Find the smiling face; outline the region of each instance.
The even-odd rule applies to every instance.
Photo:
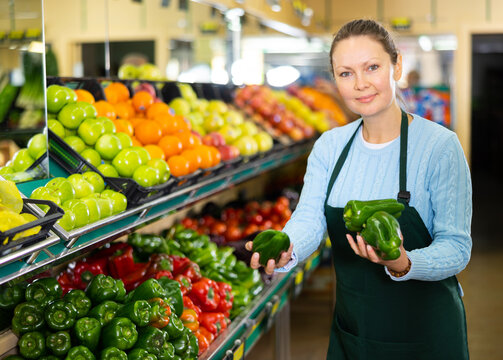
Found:
[[[366,35],[352,36],[339,42],[332,53],[332,61],[335,80],[340,93],[346,104],[352,111],[366,118],[370,118],[388,113],[393,105],[397,105],[395,95],[395,83],[401,77],[401,58],[399,54],[395,65],[391,62],[391,58],[380,42]]]

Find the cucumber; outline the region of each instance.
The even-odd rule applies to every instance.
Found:
[[[14,86],[9,83],[5,85],[5,86],[0,93],[0,123],[2,123],[5,119],[18,93],[19,88]]]
[[[281,253],[288,250],[290,246],[290,240],[287,234],[280,231],[272,230],[265,230],[257,235],[253,241],[252,252],[258,252],[260,256],[259,263],[266,266],[269,259],[274,259],[276,262],[280,260]]]

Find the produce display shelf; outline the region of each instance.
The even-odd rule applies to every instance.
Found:
[[[79,256],[132,231],[142,224],[153,221],[206,197],[239,183],[257,176],[265,172],[284,165],[307,154],[315,140],[282,148],[278,151],[273,151],[264,156],[242,164],[238,167],[229,169],[211,177],[202,178],[196,183],[139,206],[81,228],[67,232],[55,230],[59,236],[51,236],[46,243],[36,243],[33,248],[28,248],[21,252],[14,251],[7,257],[0,258],[0,285],[15,280],[21,280]],[[28,196],[36,187],[46,184],[47,179],[19,184],[19,190]],[[50,167],[52,176],[69,176],[56,164],[51,162]]]

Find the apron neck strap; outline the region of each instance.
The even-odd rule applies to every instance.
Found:
[[[407,153],[408,133],[408,118],[406,113],[402,108],[401,113],[402,114],[401,121],[400,149],[400,163],[399,186],[399,192],[397,197],[398,201],[404,203],[408,204],[410,200],[410,193],[407,189],[406,182]]]

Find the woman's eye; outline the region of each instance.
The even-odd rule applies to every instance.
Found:
[[[346,77],[350,75],[350,72],[343,72],[338,75],[341,77]]]
[[[367,68],[371,71],[374,71],[378,69],[379,66],[375,64],[368,67],[370,68]]]

